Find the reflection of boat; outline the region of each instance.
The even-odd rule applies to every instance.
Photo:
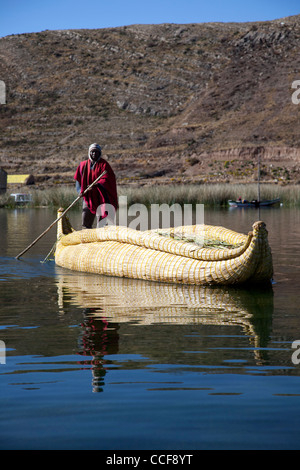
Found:
[[[199,360],[192,351],[191,358],[186,350],[190,345],[189,336],[193,336],[198,348],[207,348],[205,336],[213,333],[224,336],[223,329],[228,327],[241,329],[250,347],[246,346],[245,351],[249,350],[256,366],[268,359],[267,347],[272,323],[273,307],[273,288],[248,290],[239,288],[209,287],[148,282],[140,280],[96,275],[85,273],[74,273],[56,267],[59,312],[62,317],[75,308],[82,308],[83,318],[82,329],[78,344],[82,363],[90,365],[93,376],[92,385],[94,391],[102,391],[111,354],[137,354],[150,359],[155,359],[161,363],[176,362],[176,354],[182,359],[182,351],[191,363],[206,364],[202,356]],[[212,360],[218,361],[219,357],[209,347],[211,365]]]
[[[279,198],[276,199],[268,200],[257,201],[259,200],[249,201],[245,201],[239,200],[235,201],[233,200],[229,200],[228,203],[230,207],[255,207],[253,208],[261,207],[265,207],[277,205],[281,202]]]
[[[186,226],[154,231],[141,231],[119,226],[108,226],[103,228],[73,231],[68,221],[63,218],[58,223],[58,238],[55,255],[55,261],[57,265],[73,270],[122,277],[187,284],[208,285],[232,285],[246,283],[263,283],[270,282],[273,273],[271,252],[268,242],[267,231],[263,222],[257,222],[253,224],[253,231],[246,235],[235,232],[224,228],[204,225]],[[214,244],[214,247],[205,247],[206,243]],[[196,239],[201,239],[202,246],[196,243]]]
[[[191,325],[240,326],[256,347],[265,347],[269,338],[273,309],[273,288],[248,290],[240,288],[208,287],[147,282],[140,280],[102,276],[84,273],[68,273],[57,268],[58,290],[58,301],[60,312],[70,304],[84,309],[91,318],[104,318],[110,323],[119,324],[123,323],[141,325]]]

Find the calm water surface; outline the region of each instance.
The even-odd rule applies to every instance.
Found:
[[[291,348],[293,341],[300,340],[300,210],[281,207],[258,211],[254,209],[205,211],[206,224],[222,225],[246,233],[258,217],[266,222],[274,261],[274,285],[268,290],[187,287],[82,274],[56,267],[53,261],[42,263],[55,242],[55,227],[17,262],[14,257],[34,240],[57,216],[52,210],[36,209],[0,210],[0,339],[6,346],[0,352],[0,448],[5,449],[82,449],[123,450],[274,449],[300,449],[300,367],[296,350]],[[69,218],[77,229],[80,224],[80,213],[72,212]]]

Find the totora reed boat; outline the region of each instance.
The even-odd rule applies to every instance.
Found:
[[[173,283],[201,285],[219,285],[262,284],[271,282],[273,273],[272,256],[265,223],[260,221],[253,224],[253,230],[246,235],[221,227],[205,225],[184,226],[166,229],[160,229],[145,231],[135,230],[127,227],[111,225],[101,228],[76,231],[72,228],[68,219],[64,217],[58,221],[55,261],[58,266],[77,271],[113,276]],[[60,209],[58,215],[64,212]]]

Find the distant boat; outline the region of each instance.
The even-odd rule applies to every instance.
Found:
[[[230,207],[254,207],[254,208],[267,206],[271,206],[275,205],[280,204],[280,198],[276,198],[278,199],[267,200],[257,201],[259,200],[248,201],[236,200],[238,201],[233,200],[229,200],[228,203]]]
[[[32,195],[25,193],[13,193],[9,195],[14,201],[16,204],[20,205],[24,205],[28,204],[32,202]]]
[[[252,207],[257,208],[277,205],[278,204],[280,203],[280,198],[273,199],[269,200],[260,200],[260,156],[261,152],[265,152],[263,147],[257,147],[256,151],[255,152],[258,156],[258,179],[257,183],[258,195],[256,200],[246,201],[248,200],[242,200],[242,197],[237,200],[229,200],[228,203],[230,207]]]

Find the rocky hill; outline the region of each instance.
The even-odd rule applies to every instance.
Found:
[[[109,29],[44,31],[39,33],[8,36],[0,39],[0,79],[6,83],[6,104],[0,105],[0,165],[9,173],[33,173],[40,184],[71,183],[75,169],[80,160],[86,157],[89,144],[96,141],[102,145],[104,154],[115,169],[119,184],[137,184],[236,181],[253,181],[256,177],[257,151],[260,147],[262,176],[265,181],[287,182],[300,182],[300,106],[292,102],[293,82],[300,79],[300,15],[269,22],[249,23],[231,23],[135,25]]]

